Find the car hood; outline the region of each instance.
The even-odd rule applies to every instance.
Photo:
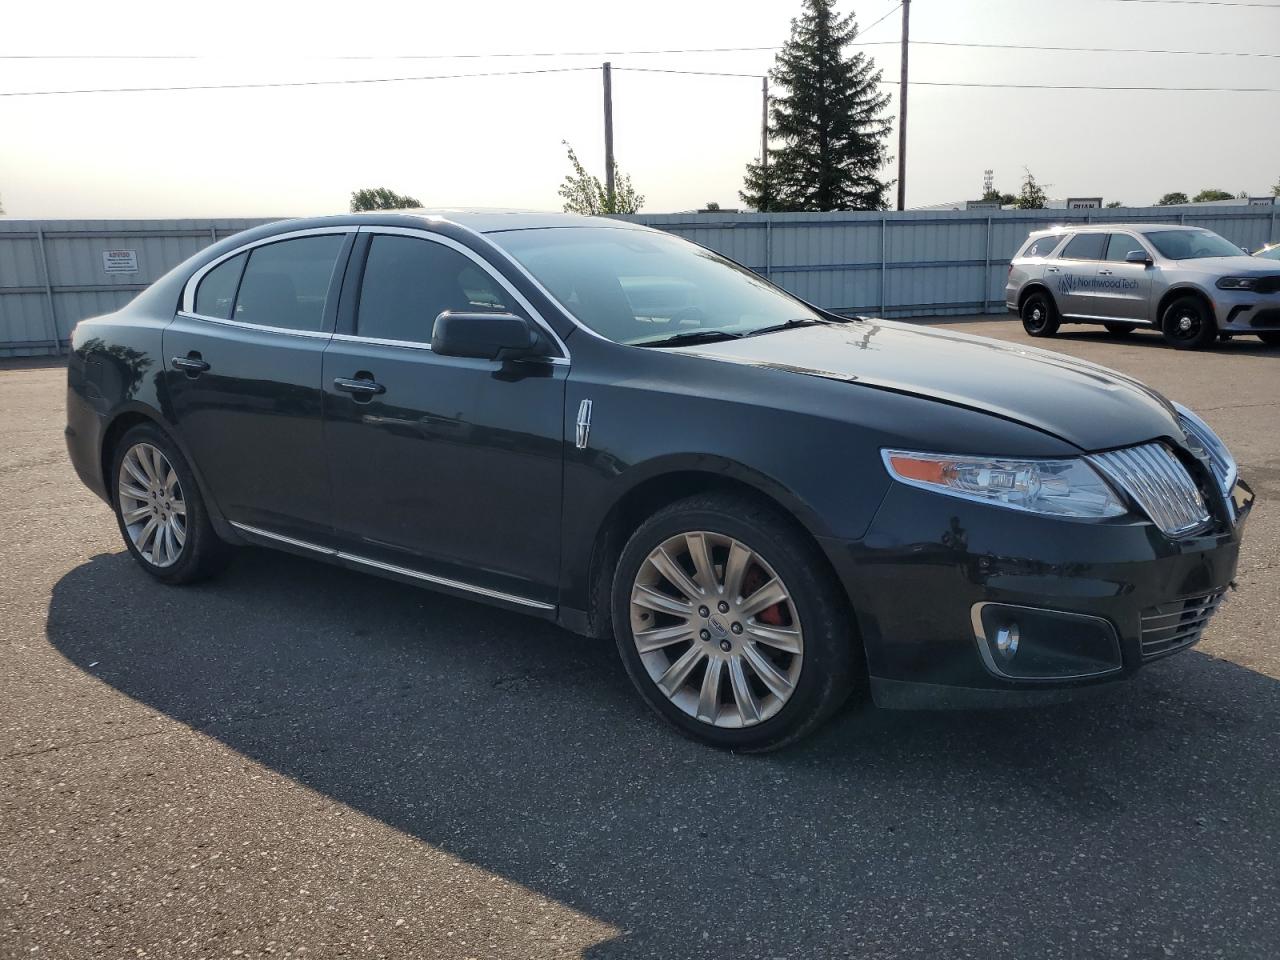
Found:
[[[1042,350],[965,334],[888,321],[864,319],[843,323],[801,327],[735,340],[671,348],[673,352],[846,382],[851,385],[893,391],[973,409],[1033,427],[1089,452],[1181,435],[1173,409],[1165,397],[1125,375],[1088,362]]]
[[[1174,270],[1192,270],[1216,276],[1242,275],[1247,276],[1276,274],[1279,266],[1273,261],[1255,256],[1242,254],[1238,256],[1199,258],[1171,262]]]

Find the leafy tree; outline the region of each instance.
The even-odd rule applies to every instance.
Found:
[[[1016,195],[1009,193],[1003,193],[993,188],[985,191],[980,199],[985,202],[998,202],[1002,205],[1011,205],[1016,203],[1018,199]]]
[[[0,216],[5,215],[5,210],[2,202],[0,202]],[[1280,195],[1280,186],[1277,189],[1277,194]]]
[[[1186,194],[1182,192],[1171,192],[1165,194],[1157,201],[1157,205],[1181,205],[1189,202]]]
[[[715,201],[710,201],[705,205],[704,210],[708,212],[713,212],[721,210],[719,203]]]
[[[1191,202],[1196,203],[1202,202],[1226,200],[1233,199],[1233,195],[1229,192],[1217,189],[1204,189],[1194,196]]]
[[[613,200],[611,204],[605,187],[598,178],[587,171],[568,142],[563,141],[573,173],[566,175],[557,192],[564,201],[563,208],[564,212],[592,215],[637,213],[646,199],[636,191],[628,175],[622,174],[615,160],[614,167],[615,188]]]
[[[1106,204],[1106,208],[1119,208],[1123,206],[1123,203],[1120,201],[1113,201]]]
[[[878,177],[888,158],[885,145],[892,125],[884,113],[890,97],[879,89],[882,73],[863,51],[846,57],[844,50],[859,34],[853,14],[838,16],[835,0],[802,0],[802,13],[791,21],[791,36],[778,55],[770,78],[783,93],[770,98],[768,138],[782,145],[767,148],[768,164],[748,163],[741,199],[756,210],[817,211],[848,209],[885,209],[889,183]]]
[[[418,208],[422,206],[422,202],[408,195],[402,195],[384,187],[359,189],[351,194],[350,212],[358,212],[378,210],[390,210]]]
[[[1273,192],[1273,196],[1280,197],[1280,181],[1276,181],[1278,182],[1272,187]]]
[[[1025,175],[1021,191],[1015,202],[1015,206],[1019,209],[1045,209],[1048,198],[1044,189],[1038,182],[1030,170],[1025,168]]]

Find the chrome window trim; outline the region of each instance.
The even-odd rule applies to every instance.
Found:
[[[200,282],[206,274],[225,261],[260,246],[281,241],[303,237],[339,234],[343,235],[357,232],[357,225],[351,224],[289,231],[258,239],[242,245],[220,256],[202,267],[191,276],[184,287],[181,313],[198,319],[237,323],[242,326],[269,329],[258,325],[210,317],[196,313],[194,308],[196,291]],[[278,330],[286,328],[270,328]]]
[[[381,338],[363,337],[358,335],[344,334],[333,334],[331,339],[339,342],[413,349],[430,353],[434,353],[430,343]],[[557,365],[569,365],[570,361],[565,357],[551,357],[531,357],[519,358],[518,362],[537,363],[543,363]],[[501,366],[501,361],[488,361],[497,366]]]
[[[977,647],[984,665],[991,674],[1001,679],[1030,683],[1055,682],[1102,677],[1123,671],[1122,654],[1119,643],[1119,634],[1112,622],[1103,617],[1073,612],[991,601],[980,601],[971,606],[971,622]],[[1117,659],[1122,662],[1105,670],[1086,673],[1057,675],[1049,677],[1020,677],[1006,673],[1000,669],[991,653],[988,640],[982,620],[982,611],[988,606],[997,606],[1003,608],[1023,610],[1094,621],[1105,625],[1110,631]]]
[[[362,234],[406,236],[440,244],[465,256],[497,282],[529,315],[550,337],[562,356],[544,359],[568,361],[571,355],[565,342],[527,298],[487,260],[473,249],[451,238],[424,228],[417,228],[373,225],[359,225],[358,232]],[[394,346],[408,346],[430,350],[430,343],[363,337],[357,333],[338,335],[345,339],[360,342],[368,342]],[[455,226],[461,226],[451,221],[441,219],[436,222],[445,222]],[[485,238],[486,244],[494,249],[498,248]],[[469,232],[478,237],[484,236],[473,230]],[[356,320],[358,330],[358,308]]]
[[[329,340],[332,335],[327,331],[312,331],[278,327],[251,323],[208,316],[185,310],[180,310],[177,315],[187,318],[247,330],[317,339]]]
[[[543,611],[555,611],[555,605],[399,566],[279,534],[254,526],[230,520],[232,527],[251,535],[313,552],[331,558],[351,562],[429,583]]]

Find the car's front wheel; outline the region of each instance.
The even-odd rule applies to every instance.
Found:
[[[187,462],[172,441],[159,428],[143,424],[130,429],[118,442],[113,460],[114,500],[118,522],[128,550],[148,573],[166,583],[186,583],[206,576],[218,570],[226,556],[226,547],[211,526],[205,506]]]
[[[1206,304],[1196,297],[1186,296],[1173,301],[1166,310],[1162,322],[1162,330],[1166,341],[1178,349],[1207,349],[1216,343],[1218,335],[1216,324]]]
[[[1258,338],[1265,344],[1269,346],[1280,346],[1280,332],[1264,332],[1258,334]]]
[[[1023,303],[1020,313],[1025,332],[1034,337],[1053,337],[1058,331],[1060,322],[1054,302],[1046,292],[1036,291],[1029,295]]]
[[[813,542],[770,507],[748,498],[730,495],[698,495],[663,508],[638,528],[622,551],[613,582],[612,611],[618,648],[632,681],[650,706],[684,733],[715,746],[746,751],[777,749],[814,729],[847,699],[857,675],[856,644],[841,589]]]

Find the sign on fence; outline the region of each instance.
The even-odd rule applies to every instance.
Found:
[[[110,274],[138,273],[138,262],[137,251],[132,249],[109,249],[102,252],[103,271]]]

